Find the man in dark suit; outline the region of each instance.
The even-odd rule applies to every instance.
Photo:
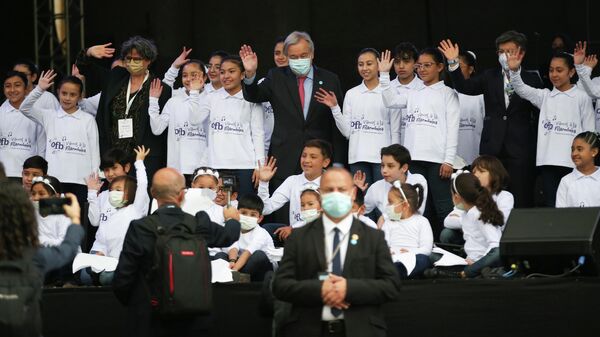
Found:
[[[130,317],[127,318],[129,331],[128,335],[137,336],[197,336],[207,329],[207,317],[203,316],[164,320],[152,316],[150,295],[146,278],[154,262],[154,247],[156,240],[154,225],[143,218],[131,222],[127,232],[113,281],[114,292],[120,302],[127,306]],[[196,233],[205,238],[207,247],[228,247],[238,240],[240,232],[239,214],[234,207],[224,208],[225,226],[211,222],[206,212],[198,212],[195,217],[183,212],[180,207],[181,203],[184,199],[185,179],[180,173],[171,168],[165,168],[158,171],[154,176],[152,188],[152,196],[158,200],[158,208],[155,212],[158,216],[162,225],[166,228],[182,223],[184,218],[188,217],[191,223],[196,223]],[[207,270],[202,272],[211,273]]]
[[[392,262],[389,248],[385,241],[383,232],[371,228],[354,218],[351,213],[352,197],[354,190],[352,178],[349,172],[340,168],[331,168],[321,178],[320,188],[323,198],[323,216],[316,220],[293,232],[286,243],[284,255],[274,279],[273,292],[278,299],[292,304],[291,313],[282,326],[283,336],[386,336],[386,326],[381,304],[396,299],[399,293],[400,283],[397,271]]]
[[[345,164],[347,160],[347,142],[337,128],[330,108],[314,99],[314,95],[322,88],[329,92],[333,92],[341,104],[343,96],[339,79],[337,75],[326,70],[313,65],[314,51],[313,41],[307,33],[295,31],[288,35],[284,42],[284,50],[289,62],[288,66],[270,69],[264,80],[260,84],[256,75],[258,60],[256,55],[249,46],[242,46],[240,53],[245,69],[245,76],[243,88],[244,99],[250,102],[259,103],[269,101],[272,105],[274,117],[274,127],[270,147],[270,154],[277,159],[278,169],[270,187],[274,190],[289,176],[300,173],[299,159],[305,142],[310,139],[322,139],[331,143],[333,147],[333,162]]]
[[[527,41],[525,34],[514,31],[506,31],[495,40],[500,66],[475,75],[466,80],[459,68],[458,56],[459,52],[458,44],[454,44],[449,40],[442,41],[439,48],[444,54],[448,61],[450,74],[456,90],[467,95],[484,95],[485,107],[485,115],[480,145],[480,154],[493,155],[500,159],[510,175],[509,191],[513,194],[515,201],[515,207],[534,207],[535,161],[537,130],[537,122],[539,115],[539,110],[530,103],[515,94],[510,83],[508,67],[506,63],[506,53],[516,52],[520,48],[521,52],[525,54]],[[534,71],[522,71],[521,76],[527,85],[538,88],[542,88],[543,84],[538,73]]]

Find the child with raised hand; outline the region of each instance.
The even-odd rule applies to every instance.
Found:
[[[188,49],[184,46],[183,46],[181,54],[175,59],[170,67],[164,75],[162,82],[169,86],[172,90],[172,97],[179,96],[187,96],[186,91],[190,90],[184,86],[176,89],[175,90],[174,85],[176,80],[179,75],[181,67],[186,65],[190,60],[188,57],[192,50],[192,48]],[[202,68],[202,73],[206,73],[206,67]],[[203,80],[206,81],[206,78]]]
[[[421,174],[414,174],[409,171],[409,165],[411,162],[411,153],[403,146],[395,143],[380,150],[381,160],[381,172],[383,179],[379,180],[369,187],[365,182],[362,172],[357,172],[354,176],[354,182],[357,187],[366,193],[364,200],[365,209],[363,213],[368,214],[377,208],[384,218],[387,217],[386,212],[386,207],[388,204],[388,195],[394,181],[398,180],[402,183],[415,184],[420,184],[423,188],[423,201],[417,211],[423,214],[427,197],[427,182]]]
[[[390,51],[385,51],[379,63],[380,81],[383,88],[383,100],[386,107],[391,108],[407,108],[406,128],[404,141],[404,145],[410,152],[412,157],[411,168],[413,172],[421,174],[427,179],[428,186],[435,211],[440,224],[452,209],[452,203],[449,191],[450,178],[457,151],[460,113],[459,104],[456,92],[445,85],[441,78],[441,74],[444,69],[444,58],[439,50],[432,48],[425,48],[419,54],[418,61],[415,66],[420,77],[423,81],[424,87],[405,93],[399,93],[390,87],[389,74],[392,64]]]
[[[252,282],[263,281],[266,273],[272,270],[274,261],[268,257],[275,248],[271,237],[267,231],[258,225],[263,220],[262,210],[264,205],[261,199],[255,195],[244,195],[239,200],[238,207],[240,215],[241,232],[239,240],[226,250],[228,254],[218,253],[216,257],[226,259],[230,262],[230,269],[243,273],[250,274],[250,278]]]
[[[468,163],[472,162],[479,155],[481,135],[483,127],[483,123],[485,115],[485,107],[483,95],[471,96],[457,92],[460,109],[460,118],[458,139],[457,154]],[[475,72],[476,56],[472,51],[461,51],[459,55],[460,71],[463,73],[463,77],[468,80],[472,77]]]
[[[383,105],[382,89],[379,83],[378,72],[378,64],[379,52],[372,48],[365,48],[359,53],[357,63],[358,71],[363,80],[361,84],[347,91],[343,103],[343,110],[340,110],[334,94],[323,91],[316,92],[317,101],[327,105],[330,107],[337,126],[343,136],[349,139],[348,161],[352,175],[360,170],[366,175],[366,183],[370,184],[382,178],[380,171],[380,159],[374,149],[379,149],[400,142],[400,126],[401,112],[396,110],[387,108]]]
[[[471,166],[473,173],[478,179],[480,183],[485,189],[491,193],[492,197],[498,208],[503,213],[504,221],[503,229],[514,206],[514,197],[510,192],[504,189],[507,186],[509,177],[507,172],[500,160],[495,157],[488,155],[482,155],[475,159]],[[455,207],[454,210],[448,215],[444,221],[444,229],[440,235],[440,242],[460,245],[464,244],[461,221],[465,211]]]
[[[297,175],[293,175],[289,177],[274,191],[272,195],[269,195],[269,182],[275,174],[276,170],[276,159],[271,157],[266,164],[259,163],[259,178],[258,195],[263,201],[265,206],[263,212],[264,216],[270,214],[276,211],[289,202],[289,220],[288,224],[265,224],[264,228],[274,235],[282,231],[291,232],[291,225],[301,220],[301,206],[300,197],[301,193],[308,184],[319,186],[322,173],[331,164],[332,149],[330,144],[323,140],[317,139],[313,139],[306,142],[300,158],[300,165],[303,172]]]
[[[98,129],[94,118],[80,109],[78,103],[82,96],[83,84],[78,78],[70,76],[62,80],[58,86],[59,100],[61,108],[57,110],[39,109],[34,105],[44,92],[51,87],[56,76],[53,70],[42,72],[38,85],[22,103],[20,110],[25,116],[38,123],[44,128],[47,138],[47,142],[45,158],[48,162],[48,173],[61,181],[65,192],[70,192],[76,195],[81,205],[85,202],[87,189],[84,183],[86,178],[98,168],[100,159],[98,137]]]
[[[572,172],[562,178],[557,191],[556,207],[596,207],[600,206],[600,171],[598,165],[597,167],[600,148],[600,133],[587,131],[577,135],[573,141],[571,148],[571,158],[575,166]]]
[[[183,65],[182,74],[183,91],[179,90],[182,94],[174,95],[167,102],[160,112],[159,100],[162,90],[161,80],[156,79],[151,83],[150,92],[149,109],[148,111],[152,133],[157,136],[162,134],[168,126],[167,147],[167,166],[175,168],[185,176],[188,184],[195,167],[206,166],[207,138],[207,131],[208,125],[206,121],[199,124],[192,123],[192,115],[199,113],[200,105],[205,96],[202,92],[206,78],[204,63],[198,60],[189,60]]]
[[[423,201],[423,187],[418,184],[413,185],[409,184],[402,184],[399,180],[395,180],[388,194],[388,203],[386,207],[387,218],[382,227],[387,243],[393,253],[412,253],[416,255],[416,265],[409,275],[405,266],[400,262],[395,263],[398,269],[401,278],[413,278],[421,276],[425,270],[430,267],[429,254],[430,256],[433,246],[433,235],[430,223],[427,219],[418,213],[418,209]]]
[[[488,190],[483,187],[477,177],[467,171],[457,171],[453,176],[451,187],[453,202],[457,208],[465,211],[461,224],[465,242],[464,249],[467,255],[466,261],[467,265],[461,275],[463,277],[475,277],[481,274],[481,270],[486,267],[501,267],[499,244],[504,223],[504,217]]]
[[[109,220],[116,209],[110,204],[108,187],[116,177],[127,175],[131,168],[131,160],[129,155],[119,148],[112,148],[102,155],[100,163],[100,169],[104,173],[105,180],[101,181],[97,173],[93,173],[86,179],[86,183],[88,190],[87,201],[88,199],[88,214],[89,224],[96,227]]]
[[[136,179],[127,175],[119,176],[113,179],[109,186],[109,203],[116,209],[113,215],[105,222],[100,226],[96,234],[96,239],[90,251],[91,254],[107,256],[115,258],[119,258],[122,248],[125,235],[131,221],[142,218],[148,214],[148,207],[150,203],[150,199],[147,192],[148,180],[144,164],[144,160],[150,152],[150,149],[146,149],[143,145],[134,149],[136,156],[136,160],[134,164],[136,171]],[[100,276],[100,283],[104,285],[112,283],[112,273],[103,272]],[[85,276],[86,272],[82,272],[82,281],[87,284],[93,283],[90,278]]]
[[[574,52],[574,60],[575,66],[579,79],[577,85],[581,88],[593,99],[600,100],[600,77],[591,78],[592,71],[596,66],[598,62],[597,55],[594,54],[586,56],[587,42],[583,42],[579,41],[576,45]],[[596,131],[600,132],[600,108],[596,107],[596,117],[595,115],[596,123]]]
[[[572,55],[564,53],[555,54],[551,61],[549,71],[551,81],[554,87],[552,91],[545,89],[536,89],[525,84],[521,78],[520,73],[521,63],[524,56],[520,49],[507,55],[511,83],[516,93],[540,109],[537,140],[536,165],[540,170],[543,183],[543,193],[546,207],[555,207],[556,193],[560,180],[572,170],[573,164],[570,159],[569,146],[576,135],[584,131],[595,131],[594,112],[591,99],[586,93],[570,82],[576,72]]]

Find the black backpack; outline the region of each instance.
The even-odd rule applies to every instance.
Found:
[[[156,236],[153,265],[147,278],[151,295],[151,305],[155,313],[163,317],[177,317],[209,314],[212,304],[211,263],[206,243],[202,235],[195,232],[196,218],[188,214],[184,214],[183,222],[167,228],[161,224],[158,215],[151,215],[147,217],[153,228]]]
[[[6,337],[13,336],[41,336],[41,323],[40,306],[42,290],[42,280],[40,272],[33,263],[33,251],[27,251],[24,255],[22,259],[10,261],[0,261],[0,336]]]

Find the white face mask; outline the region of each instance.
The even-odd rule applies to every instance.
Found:
[[[290,68],[296,75],[303,76],[307,75],[310,71],[312,60],[309,58],[302,58],[298,59],[289,59],[288,63]]]
[[[307,223],[311,222],[317,219],[320,215],[319,211],[316,209],[310,209],[302,211],[301,212],[301,217],[304,222]]]
[[[506,53],[502,53],[498,55],[498,60],[502,68],[506,71],[510,70],[509,69],[507,57]]]
[[[116,208],[120,208],[124,206],[126,202],[128,201],[124,200],[124,191],[120,191],[114,190],[113,191],[109,191],[109,202],[112,206]]]
[[[387,205],[386,208],[386,213],[389,219],[395,221],[400,221],[402,216],[402,212],[396,213],[395,210],[396,205]]]
[[[254,229],[258,224],[258,218],[242,215],[240,213],[240,220],[241,228],[242,230],[247,231]]]
[[[38,201],[34,200],[32,200],[32,202],[34,209],[36,213],[39,213],[39,199]]]

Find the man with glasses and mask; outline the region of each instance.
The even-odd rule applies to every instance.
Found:
[[[400,281],[382,232],[369,227],[357,219],[352,214],[352,200],[355,189],[349,172],[341,168],[331,168],[324,173],[320,181],[323,215],[318,219],[292,232],[286,244],[283,257],[273,283],[273,294],[280,300],[291,303],[292,307],[287,319],[282,325],[282,336],[386,336],[386,327],[382,307],[383,303],[397,299],[400,288]]]
[[[508,31],[501,34],[495,41],[499,64],[498,67],[481,72],[466,80],[459,68],[459,46],[448,39],[440,42],[439,48],[448,61],[449,72],[456,89],[460,93],[468,95],[484,95],[485,107],[485,114],[480,145],[480,154],[492,155],[500,159],[510,175],[509,191],[513,193],[515,200],[515,207],[534,207],[535,160],[537,124],[539,111],[529,102],[515,94],[510,82],[507,60],[507,54],[517,52],[520,48],[521,54],[526,52],[527,37],[523,34],[515,31]],[[537,88],[544,87],[538,72],[522,70],[521,74],[523,81],[528,85]]]

